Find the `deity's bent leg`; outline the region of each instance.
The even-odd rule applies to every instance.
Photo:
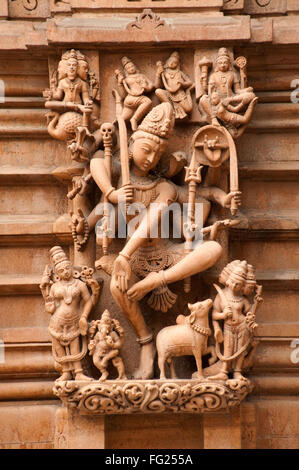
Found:
[[[65,349],[59,342],[56,338],[52,337],[52,348],[54,353],[54,357],[61,358],[65,356],[66,354]],[[61,365],[62,371],[62,375],[57,379],[56,380],[62,381],[71,380],[72,378],[71,368],[69,362],[63,363],[60,364],[57,360],[57,363]]]
[[[179,281],[210,268],[218,261],[222,253],[222,247],[217,241],[207,241],[193,251],[186,255],[182,254],[182,258],[174,265],[164,271],[150,273],[146,278],[138,282],[128,290],[128,296],[131,301],[137,301],[141,299],[150,291],[160,286],[164,283],[169,284]],[[183,251],[184,243],[181,246]]]
[[[112,363],[117,370],[118,372],[118,379],[122,379],[124,380],[126,379],[125,372],[124,364],[121,357],[119,355],[112,360]]]
[[[236,379],[244,379],[244,377],[242,374],[243,363],[246,355],[248,351],[246,351],[240,355],[234,362],[233,369],[233,378]],[[239,333],[237,348],[237,350],[241,350],[242,347],[247,344],[250,339],[250,335],[247,329],[245,329]]]
[[[228,326],[224,326],[224,331],[223,335],[224,339],[223,344],[223,356],[225,357],[229,357],[234,354],[234,339],[233,334]],[[227,380],[231,361],[222,361],[221,366],[219,373],[213,376],[209,376],[208,379],[211,380]]]
[[[245,115],[241,115],[237,114],[235,117],[236,121],[236,124],[242,125],[243,124],[247,124],[251,118],[251,117],[253,113],[254,107],[256,104],[258,100],[258,99],[256,96],[250,103],[247,109],[244,114]]]
[[[137,108],[135,112],[130,121],[131,123],[132,130],[134,131],[137,129],[138,123],[145,115],[150,109],[152,104],[150,99],[149,98],[144,96],[142,102]]]
[[[92,379],[84,374],[83,375],[83,370],[82,366],[81,361],[75,361],[72,363],[72,367],[74,371],[75,376],[75,380],[84,380],[84,381],[88,380],[88,381],[92,380]],[[81,351],[79,337],[76,337],[70,344],[70,350],[72,355],[78,354]]]
[[[129,120],[132,116],[134,112],[134,109],[131,107],[124,106],[123,108],[122,117],[125,121]]]
[[[153,375],[154,350],[153,341],[153,337],[151,332],[148,328],[143,317],[139,303],[129,300],[127,294],[120,291],[116,284],[114,276],[112,276],[110,287],[111,292],[122,312],[131,323],[138,337],[137,341],[140,343],[141,347],[139,368],[137,370],[134,374],[134,378],[139,379],[150,379]]]
[[[190,113],[192,111],[193,105],[192,99],[190,91],[190,89],[189,87],[186,91],[186,97],[182,100],[181,104],[183,108],[186,113]]]

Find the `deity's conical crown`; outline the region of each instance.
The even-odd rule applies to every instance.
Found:
[[[109,321],[111,320],[110,313],[107,309],[105,309],[101,317],[101,319],[105,321],[105,320],[109,320]]]
[[[235,260],[231,262],[224,267],[219,276],[219,282],[221,282],[224,286],[226,283],[226,282],[230,275],[233,271],[241,262],[240,260]]]
[[[230,56],[228,51],[227,49],[223,47],[218,50],[218,52],[217,56],[216,61],[220,58],[225,57],[229,59],[230,61]]]
[[[132,63],[132,60],[129,58],[125,56],[123,57],[122,57],[121,61],[124,68],[128,63]]]
[[[152,134],[159,137],[163,139],[168,139],[174,127],[175,120],[173,108],[171,104],[167,102],[158,105],[153,108],[147,115],[139,126],[137,131],[143,131],[147,133]]]
[[[247,263],[246,261],[242,261],[234,268],[228,278],[237,282],[244,281],[246,281],[247,269]]]
[[[78,60],[87,62],[87,57],[78,50],[72,49],[71,50],[67,50],[66,52],[62,54],[61,60],[66,60],[70,59],[70,58]]]
[[[247,269],[247,274],[246,278],[247,278],[246,282],[249,284],[256,284],[255,270],[253,266],[248,264]]]
[[[179,60],[179,53],[176,51],[174,51],[170,56],[170,58],[177,58],[175,59]]]
[[[53,263],[55,267],[59,264],[63,262],[69,262],[69,260],[62,248],[60,246],[56,246],[50,249],[50,255]]]

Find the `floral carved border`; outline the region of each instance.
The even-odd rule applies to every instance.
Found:
[[[56,382],[53,390],[54,394],[62,400],[64,404],[72,408],[77,408],[81,414],[121,414],[144,413],[196,413],[213,412],[237,406],[252,390],[253,386],[249,380],[238,382],[230,379],[224,383],[208,381],[188,380],[159,380],[129,381],[109,380],[105,382],[94,381],[90,383],[74,381]]]

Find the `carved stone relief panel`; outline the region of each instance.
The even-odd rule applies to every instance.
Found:
[[[110,53],[67,49],[49,60],[50,88],[44,91],[49,133],[53,138],[65,141],[70,165],[53,173],[68,185],[69,224],[74,243],[73,262],[69,261],[59,245],[50,249],[51,265],[46,266],[41,286],[47,312],[51,314],[49,330],[53,340],[53,353],[60,374],[53,391],[69,404],[87,413],[120,413],[162,411],[201,412],[235,405],[252,389],[251,382],[243,375],[250,365],[256,344],[253,332],[257,326],[255,313],[261,300],[261,287],[256,283],[254,268],[245,261],[238,260],[228,263],[227,240],[222,234],[241,221],[238,214],[242,200],[238,182],[238,159],[234,140],[245,131],[257,100],[251,87],[247,85],[246,58],[234,58],[233,50],[222,47],[197,51],[150,50],[141,57],[139,53],[122,54],[121,50]],[[163,20],[144,11],[129,27],[140,28],[163,24]],[[133,362],[121,353],[126,343],[129,352],[134,336],[139,346]],[[222,259],[219,286],[205,273],[210,268],[215,268]],[[187,209],[177,219],[169,217],[169,209],[173,210]],[[195,368],[180,365],[185,356],[193,358]],[[221,173],[229,175],[229,189],[221,184]],[[178,236],[174,236],[174,220],[181,230]],[[176,382],[178,378],[190,380],[183,384]],[[93,278],[94,266],[98,274]]]

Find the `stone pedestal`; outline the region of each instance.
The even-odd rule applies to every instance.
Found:
[[[81,416],[77,411],[63,406],[57,410],[55,424],[54,447],[56,449],[105,449],[105,416]]]

